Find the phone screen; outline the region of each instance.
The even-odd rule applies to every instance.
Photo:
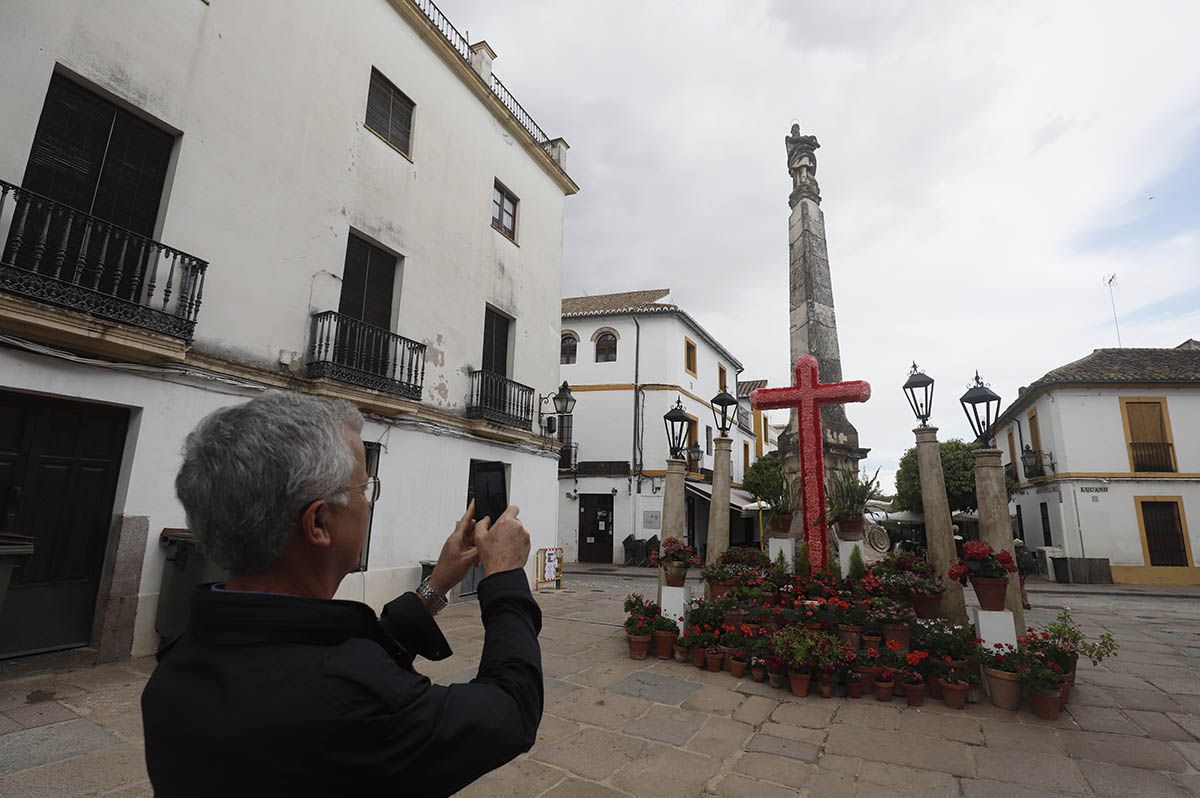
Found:
[[[471,473],[468,500],[475,498],[475,520],[479,521],[486,517],[495,522],[508,506],[504,464],[499,462],[485,462],[477,461],[471,463]]]

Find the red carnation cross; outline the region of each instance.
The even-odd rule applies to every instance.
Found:
[[[820,383],[817,359],[809,353],[795,360],[793,387],[774,389],[756,389],[750,396],[752,406],[760,410],[790,408],[797,410],[805,540],[809,548],[810,564],[813,574],[825,568],[828,556],[825,543],[826,522],[822,432],[819,409],[821,405],[868,401],[871,394],[870,384],[864,381],[851,381],[826,384]]]

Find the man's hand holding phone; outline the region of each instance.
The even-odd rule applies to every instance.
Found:
[[[519,508],[511,504],[500,517],[493,522],[489,517],[474,524],[474,541],[480,563],[483,567],[486,576],[518,568],[524,568],[530,552],[531,544],[529,535],[518,518]]]
[[[479,553],[475,543],[475,538],[474,501],[471,501],[464,514],[457,523],[454,530],[445,543],[429,579],[431,588],[443,596],[462,581],[470,570],[476,563]]]

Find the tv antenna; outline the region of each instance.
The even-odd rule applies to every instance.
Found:
[[[1103,279],[1104,284],[1108,287],[1110,295],[1110,302],[1112,307],[1114,322],[1118,343],[1118,348],[1123,348],[1120,335],[1118,319],[1115,303],[1115,295],[1114,288],[1118,285],[1117,280],[1117,275],[1114,273],[1105,276]]]

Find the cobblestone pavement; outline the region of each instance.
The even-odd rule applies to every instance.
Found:
[[[669,661],[628,659],[620,626],[622,598],[631,590],[653,591],[647,581],[589,575],[569,579],[566,590],[540,594],[545,617],[542,637],[546,683],[546,711],[534,750],[461,792],[465,797],[544,796],[548,798],[602,798],[610,796],[898,797],[1033,798],[1044,796],[1200,796],[1200,610],[1194,600],[1099,596],[1034,596],[1048,605],[1027,614],[1031,623],[1044,623],[1065,603],[1090,633],[1110,629],[1121,643],[1120,656],[1095,669],[1082,664],[1069,709],[1055,723],[977,703],[958,713],[932,701],[918,709],[864,700],[795,698],[784,691]],[[149,796],[142,759],[138,697],[153,660],[140,661],[0,682],[0,796]],[[457,654],[442,663],[422,663],[419,669],[443,684],[472,678],[484,636],[475,604],[448,608],[439,619]]]

